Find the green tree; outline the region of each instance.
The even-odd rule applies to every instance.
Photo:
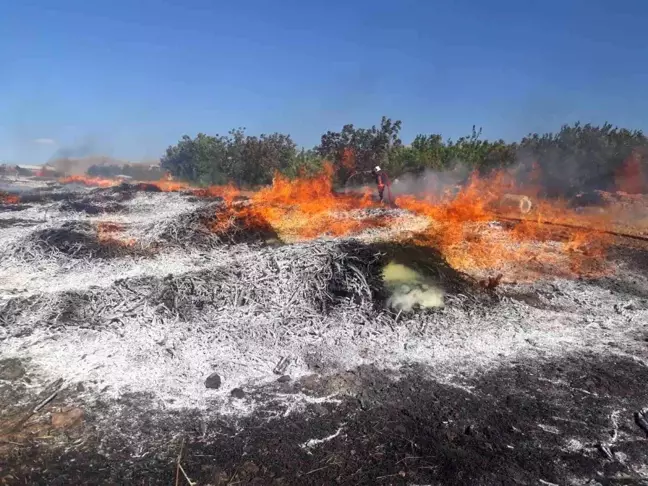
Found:
[[[384,166],[395,178],[405,173],[418,174],[425,170],[448,171],[460,165],[484,173],[515,165],[518,177],[522,182],[531,177],[551,196],[568,196],[581,191],[595,189],[615,189],[618,175],[632,157],[632,173],[639,177],[648,170],[648,140],[641,131],[617,128],[607,123],[601,126],[575,124],[565,125],[556,133],[530,134],[518,143],[509,143],[502,140],[489,141],[481,137],[482,131],[473,126],[471,134],[454,140],[444,140],[440,134],[418,134],[409,146],[404,146],[399,136],[402,123],[383,116],[380,125],[367,129],[348,124],[339,132],[329,131],[322,136],[320,145],[309,151],[299,151],[289,135],[274,133],[269,135],[247,136],[243,128],[230,131],[226,136],[199,134],[194,138],[185,135],[176,145],[169,147],[161,161],[161,167],[179,178],[208,184],[221,184],[232,181],[240,185],[269,184],[277,171],[291,177],[313,173],[322,167],[323,160],[330,160],[335,166],[338,182],[347,182],[350,176],[371,170],[375,165]],[[353,183],[359,183],[363,178],[354,176]],[[92,168],[99,175],[104,170]]]
[[[273,175],[277,172],[281,172],[290,167],[297,155],[296,149],[296,145],[288,135],[276,133],[269,135],[262,134],[260,137],[247,137],[244,142],[243,153],[243,157],[237,167],[244,171],[238,179],[239,183],[245,180],[248,184],[258,185],[271,183]]]
[[[294,178],[302,176],[312,176],[319,172],[323,167],[323,158],[314,150],[301,149],[288,166],[281,170],[281,173],[288,178]]]
[[[385,165],[393,177],[397,177],[405,173],[418,174],[427,169],[442,170],[445,159],[447,150],[441,136],[437,134],[426,135],[418,134],[410,146],[402,146],[394,148],[390,155],[389,162]]]
[[[223,137],[217,136],[209,136],[200,132],[194,139],[185,134],[178,144],[169,147],[161,160],[161,168],[169,171],[176,177],[187,180],[208,183],[213,183],[220,178],[226,155],[225,147],[228,141]]]
[[[210,136],[200,133],[193,139],[186,135],[175,145],[168,148],[165,155],[161,160],[161,168],[168,170],[176,177],[205,184],[222,184],[232,181],[240,186],[266,184],[270,182],[275,171],[281,171],[291,166],[297,154],[296,147],[290,136],[276,133],[268,135],[264,134],[258,137],[246,135],[242,127],[229,132],[227,136]]]
[[[569,195],[594,189],[614,190],[615,174],[619,172],[633,153],[644,154],[648,145],[648,138],[639,130],[620,129],[607,123],[600,127],[587,124],[576,123],[572,125],[563,125],[558,133],[530,134],[519,143],[518,157],[529,164],[533,163],[539,167],[541,184],[548,196]]]
[[[357,128],[350,124],[345,125],[340,132],[329,131],[321,137],[321,143],[314,149],[320,156],[333,162],[339,181],[345,181],[353,174],[358,171],[368,171],[377,165],[388,166],[390,153],[402,145],[399,135],[401,127],[401,121],[393,121],[389,118],[383,116],[379,127],[373,126],[369,129]]]

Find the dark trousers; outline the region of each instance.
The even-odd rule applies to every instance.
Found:
[[[379,201],[384,203],[384,193],[386,188],[387,190],[387,199],[388,199],[387,203],[392,204],[393,204],[393,202],[390,187],[386,185],[379,185],[378,188]]]

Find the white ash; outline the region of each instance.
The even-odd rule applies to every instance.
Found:
[[[604,328],[586,326],[578,313],[559,313],[538,310],[516,302],[487,315],[480,315],[458,309],[446,309],[421,322],[418,318],[402,322],[390,328],[384,322],[366,323],[364,319],[353,319],[353,308],[316,322],[307,322],[293,331],[285,327],[273,311],[254,315],[246,314],[245,309],[224,311],[211,322],[200,320],[185,322],[169,319],[127,319],[112,329],[35,329],[31,335],[5,339],[2,356],[30,357],[46,381],[61,377],[71,382],[78,381],[91,384],[105,396],[117,397],[128,392],[152,393],[163,407],[195,408],[224,411],[232,408],[229,391],[235,387],[249,388],[276,380],[272,370],[281,357],[289,354],[294,360],[289,372],[296,377],[311,373],[306,358],[316,352],[331,372],[372,364],[387,369],[397,369],[406,364],[419,363],[431,366],[438,379],[451,381],[457,372],[481,373],[504,361],[521,357],[558,356],[580,351],[607,353],[611,350],[605,343],[612,341],[626,348],[625,352],[638,352],[631,339],[633,328],[626,319],[615,317],[608,312]],[[215,370],[224,378],[221,390],[206,390],[203,380]],[[647,311],[637,311],[634,329],[648,317]],[[580,295],[593,300],[602,297],[593,293]]]
[[[126,224],[126,233],[154,243],[164,223],[200,206],[177,194],[141,194],[127,202],[128,213],[93,217],[52,211],[47,220],[32,227],[1,231],[0,294],[3,299],[33,297],[37,305],[31,310],[0,324],[0,357],[29,358],[41,384],[59,378],[87,385],[87,400],[98,397],[118,398],[133,392],[150,394],[159,408],[195,408],[207,413],[249,414],[255,407],[251,399],[233,401],[229,394],[232,388],[254,389],[277,380],[273,368],[282,357],[289,356],[293,361],[287,373],[295,378],[315,372],[332,373],[368,364],[394,371],[405,365],[424,364],[438,380],[458,384],[457,373],[480,374],[510,360],[566,355],[572,353],[625,354],[645,362],[648,352],[636,338],[644,331],[648,308],[644,297],[622,292],[626,281],[647,296],[648,285],[639,270],[628,267],[618,278],[619,291],[613,292],[591,282],[558,280],[530,285],[503,286],[508,294],[530,294],[542,305],[534,306],[509,296],[496,305],[474,305],[475,297],[446,288],[446,308],[432,312],[394,314],[375,312],[360,280],[353,280],[360,302],[339,301],[327,316],[318,310],[316,304],[337,254],[333,249],[339,240],[261,249],[244,245],[216,248],[207,251],[166,249],[149,258],[120,258],[109,260],[44,259],[27,263],[8,256],[6,248],[16,246],[37,228],[59,225],[65,220],[114,221]],[[185,284],[200,272],[224,272],[215,282],[223,288],[214,299],[219,305],[198,309],[193,296],[184,302],[193,311],[188,318],[156,308],[144,294],[135,302],[121,302],[114,289],[118,280],[133,282],[139,278],[162,279],[167,275],[186,276]],[[115,316],[88,326],[48,318],[68,299],[63,294],[73,291],[111,309],[94,308],[99,317]],[[206,390],[203,380],[214,371],[224,379],[220,390]],[[290,410],[306,398],[279,396]],[[33,207],[20,216],[36,220],[41,216]],[[130,304],[139,307],[126,313]],[[320,366],[313,368],[314,355]]]

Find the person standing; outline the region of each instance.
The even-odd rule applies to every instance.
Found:
[[[378,190],[378,193],[380,202],[384,202],[384,192],[387,188],[388,202],[389,204],[393,204],[393,199],[391,193],[391,182],[387,173],[378,166],[376,166],[372,171],[375,177]]]

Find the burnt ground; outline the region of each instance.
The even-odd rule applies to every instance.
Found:
[[[288,293],[291,303],[308,304],[291,286],[276,294],[269,293],[308,270],[308,283],[318,271],[288,267],[301,255],[306,265],[328,247],[293,249],[289,245],[275,250],[237,247],[195,254],[203,265],[192,270],[171,266],[177,254],[157,255],[159,267],[148,266],[149,260],[123,260],[121,255],[95,265],[118,280],[94,287],[102,274],[83,271],[84,260],[68,256],[60,262],[6,266],[2,278],[14,277],[27,296],[14,298],[6,284],[0,297],[9,301],[0,317],[0,395],[0,485],[190,484],[178,467],[197,485],[255,484],[488,485],[499,484],[648,485],[648,424],[634,417],[648,406],[648,329],[644,323],[648,306],[648,253],[644,247],[619,246],[610,254],[620,271],[605,277],[501,286],[482,298],[474,283],[410,248],[405,252],[385,244],[365,247],[421,271],[428,263],[444,284],[447,308],[423,311],[394,320],[379,320],[373,307],[363,315],[352,305],[305,323],[303,317],[278,323],[271,303]],[[112,189],[94,191],[85,199],[50,199],[53,222],[40,222],[41,214],[24,208],[3,216],[12,242],[30,241],[57,229],[91,228],[111,204],[119,204],[127,224],[169,214],[161,223],[176,224],[182,214],[200,214],[177,198],[155,194],[141,196]],[[110,293],[114,286],[125,296],[129,285],[168,280],[176,290],[166,307],[169,317],[156,312],[158,301],[143,299],[135,311]],[[217,287],[215,282],[228,284],[227,272],[215,272],[220,267],[249,273],[272,261],[272,269],[255,277],[260,307],[243,307],[238,288]],[[284,352],[297,358],[281,378],[266,365]],[[204,390],[205,377],[215,369],[223,376],[221,390]],[[285,333],[283,341],[257,337],[271,325]],[[335,256],[345,281],[358,283],[345,260]],[[82,321],[108,307],[112,312],[100,325]],[[80,298],[68,300],[70,276],[89,283],[72,287]],[[75,234],[68,231],[46,241],[70,244]],[[209,289],[219,296],[211,307],[201,300]],[[217,317],[228,312],[240,324],[235,328]],[[202,286],[204,270],[220,277]],[[230,345],[239,329],[243,336],[241,345]],[[126,274],[131,267],[141,268],[142,274]],[[94,239],[82,244],[83,249],[93,248]],[[180,303],[192,312],[177,312]]]
[[[182,451],[182,465],[188,477],[199,484],[476,484],[589,484],[614,485],[645,484],[648,444],[646,433],[635,422],[634,413],[647,406],[648,367],[634,358],[611,355],[606,359],[587,354],[508,365],[480,377],[456,380],[451,384],[430,380],[425,369],[417,367],[402,369],[398,379],[367,366],[325,378],[315,375],[253,391],[241,401],[267,392],[304,393],[314,396],[341,395],[341,403],[311,403],[300,413],[287,413],[282,405],[271,401],[253,415],[239,420],[220,419],[205,423],[198,414],[152,412],[142,396],[125,396],[118,403],[100,402],[85,408],[85,418],[63,432],[40,431],[47,439],[15,439],[13,450],[2,472],[3,484],[173,484],[178,454]],[[48,406],[52,411],[79,404],[74,391],[67,390]],[[115,432],[132,430],[136,422],[145,438],[128,438]],[[99,417],[110,409],[114,433],[107,432]],[[42,448],[48,439],[59,445]],[[8,399],[6,388],[1,391],[3,403]]]

